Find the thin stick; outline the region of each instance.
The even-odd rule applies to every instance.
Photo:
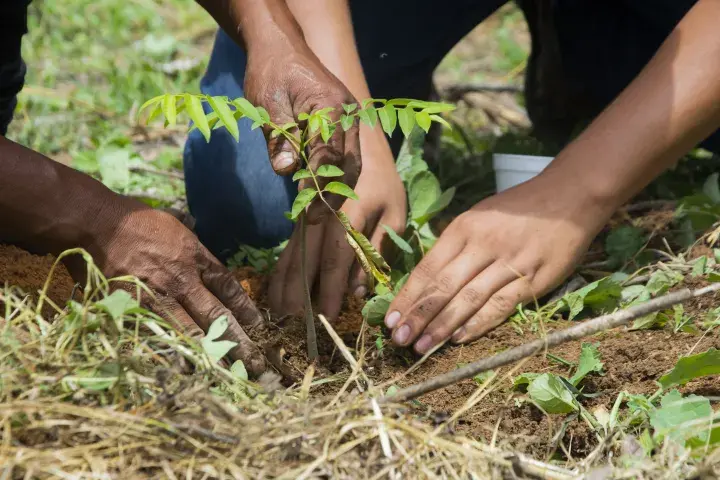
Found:
[[[693,298],[720,291],[720,283],[716,283],[709,286],[694,290],[685,289],[668,294],[639,305],[595,318],[566,329],[552,333],[547,336],[511,349],[489,358],[482,359],[455,370],[437,376],[415,385],[403,389],[390,396],[383,397],[380,402],[392,401],[397,402],[413,399],[432,391],[440,389],[465,379],[471,378],[480,373],[507,365],[521,359],[529,357],[547,348],[578,339],[627,324],[631,321],[657,311],[663,310],[672,306]]]
[[[317,338],[315,329],[314,316],[312,305],[310,287],[307,276],[306,261],[307,252],[306,251],[306,233],[307,229],[306,216],[304,213],[300,216],[301,230],[301,272],[305,293],[305,309],[306,325],[307,343],[308,357],[310,361],[315,360],[319,355],[318,351]]]

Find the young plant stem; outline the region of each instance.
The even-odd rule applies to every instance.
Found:
[[[305,292],[305,311],[306,325],[307,345],[308,357],[311,362],[319,356],[317,341],[311,297],[310,286],[307,275],[306,259],[307,255],[306,242],[306,236],[307,224],[305,214],[300,215],[301,237],[301,272]]]

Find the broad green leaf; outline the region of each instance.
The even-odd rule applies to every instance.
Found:
[[[327,184],[323,191],[347,197],[354,200],[358,200],[359,198],[352,188],[347,185],[343,183],[334,181]]]
[[[386,225],[382,225],[385,230],[392,241],[403,251],[409,254],[413,254],[414,253],[412,248],[401,236],[396,233],[393,229]]]
[[[233,112],[227,104],[227,98],[218,96],[212,97],[208,96],[207,99],[210,106],[217,114],[220,121],[226,128],[233,138],[237,141],[239,141],[239,128]]]
[[[291,219],[296,220],[299,216],[312,201],[318,193],[315,189],[311,188],[307,188],[300,191],[296,197],[293,203],[291,210]]]
[[[452,187],[447,190],[431,205],[427,209],[427,210],[423,216],[414,219],[418,224],[422,224],[426,223],[436,215],[444,210],[451,202],[454,197],[456,191],[456,187]]]
[[[218,340],[227,330],[229,323],[227,316],[222,316],[212,322],[205,337],[201,341],[201,345],[208,356],[213,362],[217,362],[230,352],[238,343],[225,340]]]
[[[241,380],[247,381],[249,378],[248,373],[244,364],[241,360],[236,360],[231,367],[230,372],[237,378]]]
[[[309,114],[305,112],[301,112],[298,116],[298,118],[300,121],[304,121],[309,119],[310,115]]]
[[[522,391],[526,391],[528,386],[541,374],[537,373],[524,373],[514,378],[513,384],[513,388],[515,388]]]
[[[342,104],[342,107],[345,112],[349,115],[350,114],[357,109],[357,104],[355,103],[351,104]]]
[[[697,438],[703,442],[707,440],[712,424],[711,418],[713,411],[707,398],[695,395],[683,397],[676,389],[661,397],[661,407],[650,412],[650,423],[654,429],[654,438],[669,438],[683,446],[688,439]],[[702,421],[700,425],[693,422],[702,419],[707,419],[707,426],[703,428]]]
[[[362,122],[366,124],[372,128],[374,128],[377,123],[378,119],[378,115],[377,111],[375,107],[370,106],[358,112],[358,116]]]
[[[675,271],[662,269],[664,270],[659,270],[653,273],[647,283],[646,287],[649,293],[653,295],[658,295],[667,292],[670,288],[683,280],[683,275]]]
[[[186,109],[190,118],[193,122],[195,126],[203,135],[206,141],[209,142],[211,133],[209,124],[202,106],[202,102],[197,96],[189,94],[185,94],[185,99]]]
[[[598,312],[611,309],[618,305],[622,292],[622,287],[610,278],[605,278],[589,284],[576,291],[565,295],[560,301],[569,311],[569,319],[571,320],[575,317],[586,307],[591,308],[593,311]]]
[[[322,121],[320,117],[316,114],[314,114],[309,117],[308,123],[309,131],[310,133],[314,133],[318,131],[321,125]]]
[[[162,101],[162,108],[166,121],[166,126],[174,126],[176,123],[177,114],[176,103],[176,99],[175,95],[165,95]]]
[[[387,390],[385,394],[387,397],[395,395],[399,390],[399,389],[397,386],[393,385],[391,385]]]
[[[495,374],[495,370],[488,370],[472,377],[473,381],[478,385],[482,386],[483,385]]]
[[[576,387],[590,372],[602,372],[604,364],[601,360],[601,356],[597,346],[589,343],[583,343],[581,347],[581,352],[579,357],[577,370],[570,381]]]
[[[427,134],[431,126],[432,121],[429,114],[423,111],[421,111],[416,113],[415,119],[417,123],[417,125],[421,127]]]
[[[352,116],[346,115],[342,115],[340,121],[343,131],[348,131],[352,126],[354,122],[354,117]]]
[[[162,102],[160,102],[156,104],[155,105],[151,111],[151,112],[147,118],[146,123],[149,124],[161,113],[162,113],[162,106],[163,106]]]
[[[148,100],[142,105],[138,111],[138,116],[146,109],[152,106],[161,105],[162,105],[163,100],[166,95],[159,95]]]
[[[248,100],[242,97],[240,97],[233,100],[232,102],[241,114],[256,123],[265,124],[257,108],[251,104]]]
[[[108,313],[113,320],[121,319],[125,314],[131,312],[139,307],[139,303],[137,301],[131,294],[124,290],[116,290],[110,294],[110,295],[95,303],[95,305]]]
[[[396,168],[403,182],[408,186],[414,176],[421,171],[428,170],[427,164],[423,159],[424,143],[426,135],[421,129],[415,129],[409,138],[404,141],[397,158],[396,164]]]
[[[334,165],[321,165],[315,172],[317,176],[322,177],[340,177],[344,175],[343,170]]]
[[[643,230],[637,227],[624,225],[612,230],[606,239],[605,246],[606,251],[610,258],[610,261],[617,265],[622,265],[631,259],[644,245],[646,240]]]
[[[666,317],[660,315],[657,311],[637,319],[633,321],[633,323],[629,330],[641,330],[660,329],[664,327],[666,323]]]
[[[416,221],[425,217],[430,209],[438,200],[441,196],[441,190],[439,182],[435,175],[428,171],[419,171],[412,179],[408,188],[408,193],[410,209],[411,213],[410,218]]]
[[[401,130],[406,138],[408,138],[412,132],[413,128],[415,125],[415,114],[413,109],[409,107],[397,110],[399,125],[400,123]]]
[[[720,350],[711,347],[707,352],[680,358],[671,372],[661,377],[658,381],[664,389],[677,385],[683,385],[691,380],[705,376],[712,375],[720,375]]]
[[[452,130],[452,127],[445,119],[438,115],[430,115],[431,120],[441,124],[447,128],[447,129]]]
[[[122,191],[126,190],[130,181],[130,172],[129,168],[130,156],[130,152],[126,149],[122,149],[113,147],[109,147],[101,150],[98,154],[97,158],[99,171],[101,178],[104,184],[113,190]]]
[[[296,172],[295,173],[292,178],[293,181],[297,181],[308,178],[311,178],[312,176],[311,172],[306,169],[301,169]]]
[[[394,294],[390,292],[385,294],[376,296],[370,299],[365,305],[362,310],[362,314],[369,325],[376,326],[382,325],[386,314],[391,303],[394,298]]]
[[[577,410],[577,406],[574,397],[570,391],[556,375],[547,373],[538,376],[528,385],[528,394],[545,412],[558,414],[567,413]]]
[[[378,110],[378,115],[383,129],[387,135],[391,137],[397,125],[397,113],[396,108],[390,105],[386,105]]]
[[[335,130],[335,125],[329,124],[327,119],[323,118],[321,120],[320,132],[321,130],[321,137],[326,144],[332,136]]]
[[[705,194],[716,204],[720,204],[720,188],[718,184],[719,173],[712,173],[706,180],[704,184],[702,189]]]

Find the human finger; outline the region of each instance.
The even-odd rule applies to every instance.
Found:
[[[436,312],[424,327],[421,335],[415,344],[415,350],[419,353],[424,354],[435,346],[450,338],[457,329],[461,327],[489,301],[495,293],[500,291],[518,278],[517,272],[509,268],[501,262],[496,261],[482,270],[473,278],[460,288],[443,308]]]
[[[532,299],[533,295],[530,283],[527,278],[518,278],[494,293],[476,313],[461,327],[452,335],[452,341],[456,343],[465,343],[477,339],[499,325],[515,312],[517,306]]]

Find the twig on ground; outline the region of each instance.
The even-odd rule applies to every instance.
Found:
[[[665,309],[690,299],[720,291],[720,283],[716,283],[709,286],[694,290],[685,289],[668,294],[649,301],[643,304],[592,319],[566,329],[552,333],[547,336],[511,349],[494,356],[476,361],[463,367],[429,379],[423,382],[403,389],[390,396],[382,398],[381,402],[389,401],[398,402],[413,399],[431,391],[443,388],[486,371],[501,367],[536,354],[547,348],[578,339],[627,324],[631,321],[651,313]]]
[[[173,179],[184,180],[184,174],[179,172],[158,170],[153,168],[140,166],[136,166],[134,167],[130,167],[130,172],[141,173],[145,173],[168,177]]]
[[[518,85],[506,84],[469,83],[463,83],[450,86],[444,89],[443,93],[443,97],[452,100],[456,100],[464,95],[468,93],[475,92],[509,93],[523,93],[523,87]]]
[[[667,208],[674,208],[677,204],[677,202],[670,200],[650,200],[646,201],[642,201],[632,204],[627,205],[622,208],[625,212],[629,213],[633,213],[638,212],[649,210],[661,210]]]

